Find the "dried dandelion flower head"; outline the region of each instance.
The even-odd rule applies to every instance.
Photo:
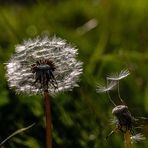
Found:
[[[113,107],[112,113],[116,118],[117,123],[116,123],[118,127],[118,129],[124,132],[126,132],[126,130],[128,130],[132,131],[132,126],[133,118],[130,112],[129,111],[127,106],[123,105],[120,105],[116,106],[114,109]]]
[[[114,133],[120,131],[125,134],[128,130],[130,133],[130,137],[132,141],[133,142],[137,142],[142,141],[146,139],[143,135],[144,134],[139,133],[140,128],[142,131],[143,129],[144,124],[148,125],[147,124],[147,118],[143,117],[141,117],[137,119],[133,116],[132,115],[128,108],[128,106],[124,105],[119,105],[115,107],[114,107],[112,111],[113,116],[114,114],[114,119],[111,120],[111,124],[115,124],[116,127],[107,135],[106,139],[112,135]],[[138,132],[137,130],[138,128]]]
[[[61,39],[56,37],[50,38],[46,37],[42,38],[38,37],[32,40],[25,41],[21,44],[16,46],[16,52],[15,54],[6,65],[7,72],[6,76],[8,80],[10,87],[15,87],[17,93],[37,94],[42,92],[43,91],[47,90],[52,94],[54,94],[59,91],[70,90],[77,85],[78,87],[77,82],[79,80],[79,76],[82,72],[82,62],[77,61],[76,58],[77,54],[77,49],[73,47],[64,40]]]

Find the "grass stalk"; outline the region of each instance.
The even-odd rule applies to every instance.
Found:
[[[20,134],[20,133],[25,131],[31,128],[36,124],[34,123],[24,128],[22,128],[16,131],[10,135],[4,140],[0,143],[0,148],[2,148],[3,145],[9,140],[18,134]]]

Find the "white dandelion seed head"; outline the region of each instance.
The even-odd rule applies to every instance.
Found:
[[[115,73],[108,76],[107,75],[107,80],[117,81],[122,79],[126,77],[130,74],[129,70],[125,69],[126,70],[121,70],[121,72],[119,73]]]
[[[106,85],[108,86],[99,84],[98,83],[96,91],[99,93],[107,92],[113,89],[116,85],[117,84],[116,81],[112,81],[108,84]]]
[[[70,90],[74,87],[78,86],[77,82],[78,82],[80,74],[82,73],[82,62],[78,61],[77,60],[76,58],[78,53],[76,48],[67,43],[66,41],[60,38],[55,37],[51,38],[46,37],[42,38],[38,37],[32,40],[25,41],[21,44],[16,46],[16,51],[13,57],[6,64],[6,69],[7,71],[6,76],[8,80],[10,87],[15,87],[17,93],[37,94],[42,92],[39,84],[38,83],[34,84],[35,80],[34,75],[31,70],[31,66],[37,62],[35,61],[45,60],[49,60],[53,62],[55,67],[55,69],[53,72],[54,77],[58,85],[58,87],[56,90],[49,82],[48,87],[48,91],[52,94],[54,94],[59,91]]]

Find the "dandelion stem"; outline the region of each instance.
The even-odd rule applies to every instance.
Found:
[[[127,130],[125,134],[124,132],[125,145],[125,148],[132,148],[131,139],[131,134],[129,130]]]
[[[46,125],[46,148],[52,148],[52,123],[51,108],[51,103],[49,95],[48,90],[45,90],[44,93],[44,107],[45,111]]]

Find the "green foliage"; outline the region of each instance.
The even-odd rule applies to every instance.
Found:
[[[129,109],[135,117],[139,116],[143,116],[147,117],[148,113],[148,78],[147,74],[148,68],[148,47],[147,43],[148,37],[148,0],[126,0],[122,1],[116,0],[60,0],[52,1],[48,2],[44,0],[37,0],[29,4],[21,3],[2,4],[0,6],[0,67],[1,71],[0,76],[0,137],[0,142],[16,130],[27,126],[37,121],[37,126],[24,133],[17,135],[7,142],[6,147],[16,148],[17,147],[25,148],[30,147],[45,147],[45,141],[42,100],[41,96],[32,96],[32,97],[16,95],[14,90],[9,89],[5,76],[5,64],[14,52],[15,45],[26,39],[43,34],[56,35],[66,39],[79,48],[79,59],[84,62],[84,72],[81,78],[80,87],[75,89],[71,92],[62,93],[52,98],[53,139],[53,148],[94,148],[123,147],[123,138],[121,133],[114,133],[106,142],[105,138],[113,127],[110,123],[112,106],[109,101],[106,95],[102,94],[97,94],[95,91],[97,82],[100,82],[107,74],[120,71],[120,70],[128,67],[132,74],[122,82],[120,87],[122,96],[129,107]],[[148,143],[146,139],[145,141],[134,145],[136,147],[148,147]],[[144,128],[144,135],[147,136],[148,130],[148,124]],[[113,93],[112,95],[118,104],[117,96]]]

